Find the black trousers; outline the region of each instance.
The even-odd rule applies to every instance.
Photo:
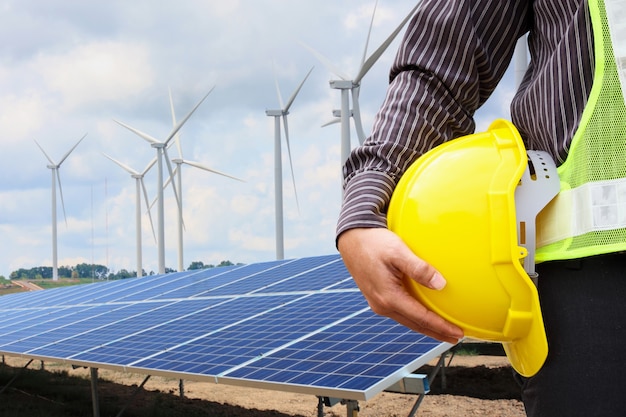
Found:
[[[581,260],[549,262],[538,265],[539,281],[538,288],[548,341],[549,351],[545,365],[535,376],[522,380],[522,396],[528,417],[583,416],[626,416],[626,254],[620,253],[586,258]]]

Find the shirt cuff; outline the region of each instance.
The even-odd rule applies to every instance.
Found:
[[[395,182],[387,173],[380,171],[364,171],[349,178],[344,188],[344,197],[337,225],[336,234],[337,239],[341,233],[349,229],[358,228],[387,228],[387,223],[386,214],[389,202],[395,186]]]

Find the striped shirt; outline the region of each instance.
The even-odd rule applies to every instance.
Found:
[[[386,212],[393,191],[399,179],[412,162],[425,152],[448,140],[473,133],[475,128],[474,114],[493,92],[509,65],[518,39],[528,32],[528,44],[531,60],[524,78],[511,104],[511,120],[520,132],[528,149],[543,150],[551,154],[559,166],[566,159],[573,134],[577,128],[592,85],[594,64],[592,28],[586,0],[424,0],[407,27],[390,72],[390,82],[384,102],[376,116],[371,135],[363,145],[354,149],[344,166],[344,198],[337,226],[337,235],[346,230],[359,227],[387,227]]]

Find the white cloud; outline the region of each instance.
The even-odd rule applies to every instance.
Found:
[[[274,238],[266,235],[262,236],[251,230],[234,229],[229,232],[228,237],[229,241],[239,246],[244,250],[257,251],[266,253],[275,247],[275,242]]]
[[[155,80],[155,74],[150,63],[150,55],[147,45],[118,41],[95,41],[77,45],[70,49],[61,53],[45,53],[38,56],[32,63],[35,72],[39,72],[50,94],[61,96],[60,102],[66,107],[66,111],[72,111],[82,106],[105,101],[122,101],[141,93],[147,89]]]
[[[135,184],[128,174],[101,155],[103,151],[140,171],[156,154],[145,141],[111,121],[116,118],[160,139],[172,129],[168,92],[171,87],[178,119],[182,118],[211,87],[216,87],[181,130],[183,157],[246,180],[242,183],[188,167],[184,167],[184,266],[197,259],[206,263],[267,261],[275,256],[273,120],[264,111],[277,106],[275,76],[286,100],[312,66],[316,66],[290,109],[289,124],[292,156],[300,209],[296,205],[283,136],[283,180],[285,257],[309,256],[334,252],[334,228],[341,200],[340,126],[320,127],[340,105],[340,92],[329,88],[328,80],[335,77],[297,41],[308,43],[353,76],[362,58],[374,2],[286,2],[277,0],[212,2],[188,0],[158,4],[145,0],[80,3],[61,0],[52,3],[25,0],[5,3],[8,22],[0,33],[14,40],[0,51],[0,146],[0,229],[5,243],[0,252],[0,276],[19,268],[51,264],[50,175],[46,160],[32,140],[37,139],[53,159],[61,157],[84,133],[89,134],[60,168],[69,227],[64,224],[59,200],[59,265],[80,260],[108,265],[112,270],[135,270]],[[360,105],[365,129],[368,133],[386,90],[388,68],[395,52],[395,42],[362,81]],[[413,0],[379,1],[368,50],[378,47],[414,5]],[[166,266],[177,267],[176,205],[168,188],[165,203]],[[158,270],[157,247],[142,207],[143,266],[148,272]],[[480,114],[501,115],[509,94],[504,92]],[[156,168],[144,177],[151,202],[156,194]],[[151,211],[156,225],[156,207]]]
[[[0,124],[3,128],[3,144],[12,146],[21,141],[23,137],[33,136],[44,126],[47,118],[49,109],[48,105],[40,95],[35,91],[26,90],[23,94],[4,94],[0,95],[0,106],[3,110],[0,114]],[[10,82],[11,76],[4,82]]]

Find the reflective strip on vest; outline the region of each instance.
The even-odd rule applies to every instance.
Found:
[[[595,72],[592,89],[578,129],[573,138],[567,160],[557,169],[561,183],[561,192],[537,217],[537,243],[536,262],[576,258],[626,250],[626,87],[626,2],[617,0],[588,0],[594,35]]]
[[[537,245],[544,246],[555,243],[561,240],[594,232],[598,232],[622,228],[626,228],[626,179],[622,178],[614,180],[600,181],[585,184],[574,189],[561,190],[559,197],[555,202],[554,212],[559,212],[559,216],[543,226],[537,234]],[[571,216],[574,212],[577,216]]]

